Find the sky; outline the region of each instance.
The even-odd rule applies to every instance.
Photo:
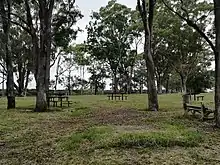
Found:
[[[76,41],[72,42],[77,44],[82,43],[86,40],[87,36],[87,33],[85,28],[88,24],[90,20],[90,16],[92,12],[93,11],[97,11],[102,7],[106,6],[109,0],[76,0],[75,4],[76,4],[84,16],[82,19],[77,22],[76,26],[83,30],[82,32],[78,33]],[[125,5],[130,8],[133,8],[133,10],[136,6],[137,1],[135,0],[117,0],[118,3]],[[55,77],[56,63],[51,69],[51,79],[55,79]],[[35,88],[35,81],[31,81],[33,82],[30,82],[28,88]],[[76,70],[74,73],[73,71],[73,76],[78,74],[78,72]],[[60,89],[64,88],[62,86],[58,85],[58,88]],[[90,77],[89,76],[86,72],[85,77],[86,78]]]
[[[84,29],[84,31],[83,33],[79,33],[76,41],[77,43],[81,43],[86,40],[86,33],[85,28],[87,24],[88,24],[90,20],[90,16],[92,12],[93,11],[97,11],[102,7],[106,6],[109,0],[76,0],[75,4],[78,6],[84,16],[84,18],[80,20],[77,24],[81,29]],[[125,5],[130,8],[133,8],[133,10],[136,6],[137,2],[136,0],[118,0],[117,2],[121,4]]]

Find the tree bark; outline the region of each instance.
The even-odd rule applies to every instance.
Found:
[[[37,60],[38,64],[37,65],[36,82],[37,86],[36,87],[37,91],[36,106],[35,111],[40,112],[46,111],[47,109],[47,103],[46,96],[49,91],[50,70],[50,64],[51,44],[51,39],[52,41],[51,33],[51,29],[52,13],[54,4],[54,0],[50,0],[48,5],[45,0],[39,0],[39,8],[40,28],[40,52],[38,56],[37,55]]]
[[[97,95],[98,89],[97,83],[98,85],[97,79],[95,82],[95,95]]]
[[[215,20],[216,38],[216,45],[215,62],[215,107],[216,111],[215,116],[216,122],[216,126],[220,128],[220,1],[218,0],[214,0],[214,4]]]
[[[2,80],[2,97],[6,96],[5,95],[5,77],[3,76],[5,76],[3,72],[2,77],[3,77]]]
[[[113,92],[116,93],[117,93],[118,89],[118,82],[116,74],[116,72],[112,73],[114,74],[113,81]]]
[[[181,82],[181,89],[183,94],[186,94],[187,93],[187,89],[186,85],[187,77],[184,76],[180,74]]]
[[[22,61],[20,58],[18,61],[18,81],[17,79],[18,85],[18,95],[21,96],[19,97],[24,96],[24,84],[25,78],[26,70],[22,65]]]
[[[8,102],[7,105],[7,109],[14,109],[15,107],[15,101],[14,88],[14,84],[13,69],[12,60],[11,47],[10,38],[9,33],[10,35],[10,30],[11,22],[10,24],[11,4],[11,0],[6,0],[8,1],[0,1],[0,9],[2,17],[3,27],[4,34],[5,38],[5,49],[6,59],[7,77],[6,88],[7,86],[7,98]],[[7,6],[7,10],[6,12],[5,6]]]
[[[30,71],[31,70],[27,69],[26,76],[25,84],[24,89],[24,96],[27,96],[27,90],[29,81]]]
[[[158,74],[157,79],[157,91],[160,95],[162,92],[162,87],[161,78]]]
[[[166,82],[166,93],[169,93],[169,77],[168,75]]]
[[[144,58],[146,63],[147,69],[147,74],[148,82],[147,80],[148,86],[148,109],[152,111],[158,111],[159,107],[158,102],[158,98],[155,81],[155,67],[152,55],[152,36],[154,9],[156,1],[154,0],[149,0],[149,12],[147,12],[146,5],[146,1],[144,0],[142,0],[142,4],[141,6],[140,0],[138,0],[138,8],[142,18],[143,26],[144,24],[145,34],[144,53]]]

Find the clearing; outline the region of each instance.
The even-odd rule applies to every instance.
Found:
[[[180,94],[159,95],[160,108],[160,112],[153,112],[145,111],[147,97],[145,93],[144,95],[129,95],[128,101],[109,101],[106,96],[72,96],[73,105],[69,108],[63,109],[54,109],[49,112],[41,113],[35,113],[31,111],[34,104],[34,98],[30,97],[26,98],[17,98],[16,102],[18,107],[16,110],[5,110],[6,100],[3,98],[0,99],[0,164],[28,164],[32,165],[47,164],[118,164],[138,164],[142,165],[147,164],[182,164],[220,164],[220,131],[214,128],[212,122],[202,122],[195,118],[189,117],[183,117],[182,99]],[[207,104],[212,101],[212,94],[205,94],[205,101]]]

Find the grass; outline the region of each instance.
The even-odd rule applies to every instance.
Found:
[[[22,98],[16,98],[17,109],[13,110],[5,110],[6,102],[5,98],[1,98],[0,103],[0,164],[101,164],[220,164],[219,154],[220,150],[220,131],[214,128],[212,122],[202,122],[196,118],[183,116],[182,100],[180,94],[159,95],[160,108],[160,112],[154,112],[146,111],[147,100],[146,95],[129,95],[128,101],[109,101],[106,96],[74,96],[70,99],[74,102],[70,108],[56,109],[43,113],[36,113],[32,112],[35,101],[34,97]],[[205,94],[205,105],[212,106],[213,94]],[[193,102],[193,104],[200,104],[200,102]]]

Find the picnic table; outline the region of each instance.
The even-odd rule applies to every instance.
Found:
[[[193,100],[195,101],[199,101],[201,97],[202,101],[204,100],[204,95],[198,95],[201,93],[188,93],[188,94],[190,97],[190,102],[192,99],[191,95],[192,97],[193,95]]]
[[[63,104],[68,104],[68,108],[70,105],[71,104],[73,103],[70,101],[69,102],[69,97],[68,96],[60,95],[55,95],[51,96],[48,96],[47,99],[47,103],[49,108],[51,103],[52,103],[54,107],[58,107],[58,103],[60,103],[60,107],[63,107]]]
[[[201,100],[199,99],[201,98],[203,102],[204,98],[204,95],[197,95],[199,96],[195,96],[197,97],[197,101]]]
[[[108,97],[108,100],[111,100],[109,99],[114,100],[115,97],[115,101],[118,97],[118,100],[127,100],[127,97],[129,96],[125,95],[127,93],[112,93],[106,97]]]

